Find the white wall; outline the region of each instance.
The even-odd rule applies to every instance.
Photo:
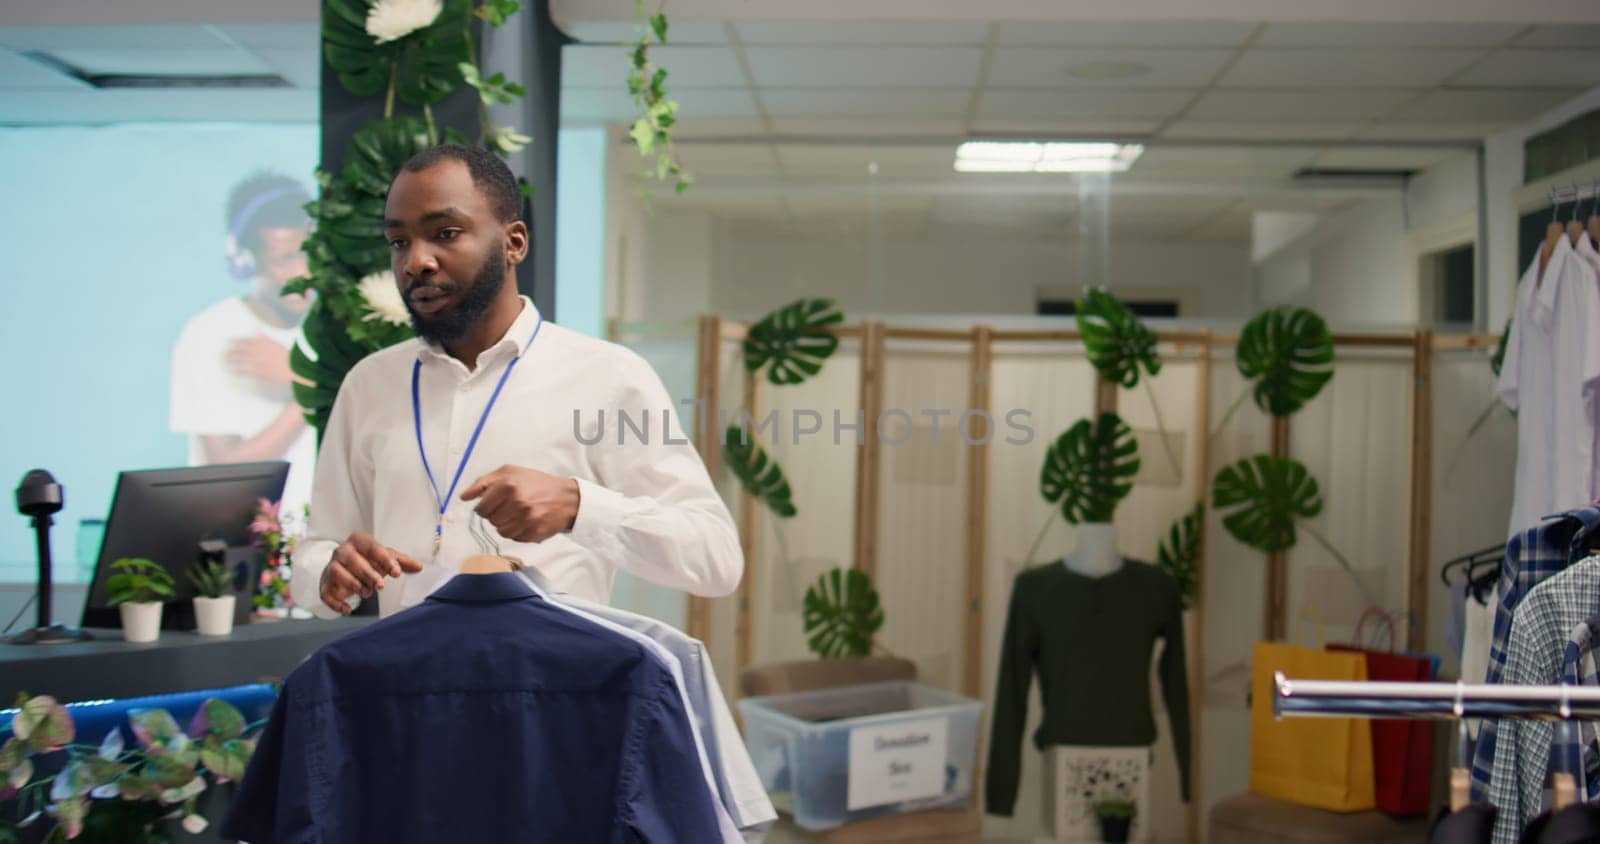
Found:
[[[1079,290],[1076,250],[1068,243],[963,236],[889,240],[882,245],[882,289],[874,292],[869,283],[869,249],[865,239],[786,238],[774,235],[749,237],[699,212],[675,212],[648,219],[644,268],[629,277],[618,312],[627,320],[681,320],[707,312],[735,318],[753,318],[803,296],[831,296],[848,314],[868,313],[873,302],[882,302],[879,312],[910,314],[1033,314],[1040,290],[1070,296]],[[1185,317],[1243,320],[1251,314],[1248,244],[1131,242],[1113,244],[1111,287],[1122,296],[1178,298]]]
[[[1256,265],[1256,291],[1261,307],[1290,304],[1313,308],[1333,325],[1411,326],[1417,317],[1416,291],[1408,279],[1404,198],[1398,189],[1393,195],[1367,200],[1324,218],[1317,226]]]

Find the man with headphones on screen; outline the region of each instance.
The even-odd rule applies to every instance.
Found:
[[[291,463],[281,511],[298,517],[310,498],[316,437],[293,398],[289,351],[301,339],[300,326],[310,303],[304,295],[281,293],[285,283],[308,272],[301,246],[311,227],[303,206],[311,198],[296,179],[262,173],[235,186],[227,205],[227,272],[243,289],[189,319],[175,344],[172,360],[169,428],[190,436],[189,465],[236,463],[284,459]]]

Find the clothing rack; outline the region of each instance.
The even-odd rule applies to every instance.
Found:
[[[1458,683],[1294,680],[1277,671],[1274,678],[1273,703],[1275,717],[1357,717],[1395,719],[1434,719],[1489,718],[1556,721],[1600,721],[1600,687],[1582,686],[1471,684]]]
[[[1549,199],[1553,206],[1594,198],[1600,191],[1600,185],[1592,184],[1586,186],[1574,184],[1567,187],[1551,187],[1548,192]]]

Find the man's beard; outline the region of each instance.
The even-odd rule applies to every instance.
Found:
[[[452,292],[461,285],[453,284],[441,284],[418,280],[409,285],[403,300],[411,319],[412,326],[417,336],[428,342],[440,345],[461,340],[479,323],[504,286],[506,273],[503,256],[491,252],[474,278],[454,307],[434,315],[423,317],[411,305],[410,295],[417,287],[433,286]]]

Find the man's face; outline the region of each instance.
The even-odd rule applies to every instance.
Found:
[[[263,228],[256,231],[260,244],[254,251],[258,276],[264,286],[263,295],[278,295],[284,285],[294,279],[308,274],[307,262],[301,246],[308,233],[308,229],[301,227],[284,228]],[[302,294],[281,295],[279,305],[286,310],[296,313],[303,313],[309,306],[309,300]]]
[[[391,267],[418,336],[440,344],[461,339],[480,321],[504,286],[508,262],[519,257],[518,232],[525,245],[525,227],[520,221],[506,225],[495,218],[484,195],[473,182],[468,168],[461,161],[445,160],[420,172],[401,172],[390,187],[385,210],[385,233],[391,249]]]

